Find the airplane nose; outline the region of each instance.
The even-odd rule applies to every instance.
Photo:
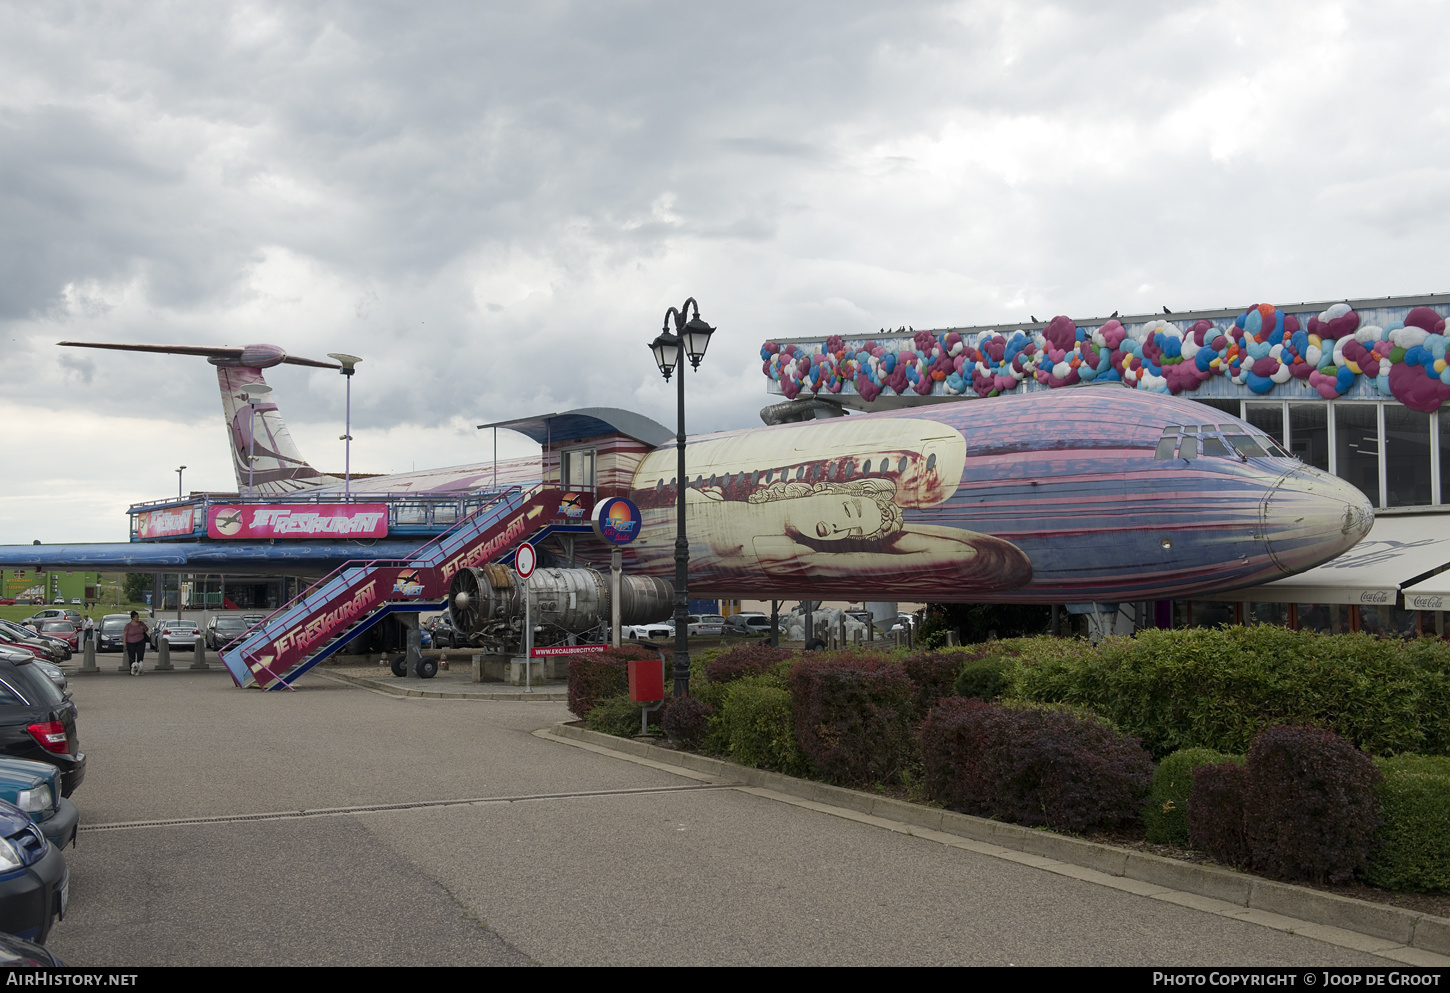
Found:
[[[1364,494],[1346,481],[1321,470],[1304,466],[1286,472],[1274,485],[1260,505],[1261,531],[1271,558],[1286,574],[1301,572],[1334,558],[1351,548],[1368,534],[1374,522],[1373,506]]]

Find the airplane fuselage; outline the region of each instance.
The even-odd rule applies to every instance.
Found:
[[[1103,386],[965,402],[688,438],[687,512],[692,595],[1062,603],[1174,598],[1262,583],[1311,568],[1347,550],[1367,533],[1374,517],[1368,500],[1351,485],[1276,451],[1264,433],[1202,404],[1169,396]],[[665,578],[673,575],[676,451],[669,445],[648,455],[636,474],[632,495],[645,519],[633,552],[639,569]]]

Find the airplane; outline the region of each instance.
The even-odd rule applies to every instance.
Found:
[[[687,438],[686,508],[692,595],[891,601],[1065,603],[1182,598],[1258,584],[1307,570],[1343,553],[1367,534],[1374,520],[1371,504],[1352,484],[1295,460],[1251,424],[1192,401],[1108,384],[1037,392],[713,433]],[[250,484],[258,495],[343,493],[344,480],[318,472],[303,458],[270,398],[250,409],[244,387],[265,385],[262,370],[283,364],[337,368],[329,363],[290,356],[278,346],[221,347],[61,342],[65,345],[204,356],[216,367],[240,492]],[[627,492],[642,512],[641,536],[624,550],[626,569],[647,576],[672,579],[678,485],[673,433],[656,424],[660,441],[633,469]],[[0,563],[127,567],[150,554],[165,562],[164,571],[219,571],[206,542],[108,545],[0,548]],[[541,481],[541,460],[524,458],[352,480],[352,495],[481,491]],[[344,558],[405,557],[418,542],[387,540],[363,548],[343,542],[298,542],[250,546],[251,569],[301,573]],[[580,558],[597,562],[608,550],[583,547]],[[245,549],[229,544],[234,563]]]

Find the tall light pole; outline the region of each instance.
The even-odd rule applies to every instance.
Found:
[[[714,329],[701,319],[697,302],[691,297],[678,309],[671,307],[666,312],[661,333],[650,346],[658,366],[666,381],[677,371],[677,534],[675,546],[676,572],[674,598],[675,630],[674,673],[674,693],[676,697],[687,696],[690,670],[688,646],[688,544],[686,532],[686,491],[688,487],[686,464],[684,358],[688,356],[692,368],[696,370],[705,353]],[[695,313],[694,319],[686,320],[692,305]],[[675,327],[671,331],[671,318]]]
[[[249,420],[248,497],[254,496],[255,428],[255,418],[256,404],[265,401],[267,395],[272,391],[270,386],[258,383],[241,387],[250,409]]]
[[[182,464],[176,471],[178,475],[178,498],[179,502],[183,498],[182,483],[182,473],[188,467]]]
[[[328,353],[329,357],[335,359],[341,367],[340,371],[346,381],[346,397],[345,434],[339,439],[345,441],[345,502],[350,502],[350,443],[352,439],[350,432],[350,389],[351,379],[355,372],[355,366],[363,359],[346,353]]]

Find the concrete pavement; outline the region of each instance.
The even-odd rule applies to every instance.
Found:
[[[312,674],[293,694],[236,690],[224,673],[93,677],[74,680],[82,745],[91,756],[87,780],[74,797],[83,818],[78,846],[66,854],[72,871],[72,914],[52,932],[51,948],[78,965],[209,964],[843,964],[1388,965],[1386,959],[901,833],[739,789],[702,787],[700,780],[534,735],[569,715],[559,703],[398,698]]]

